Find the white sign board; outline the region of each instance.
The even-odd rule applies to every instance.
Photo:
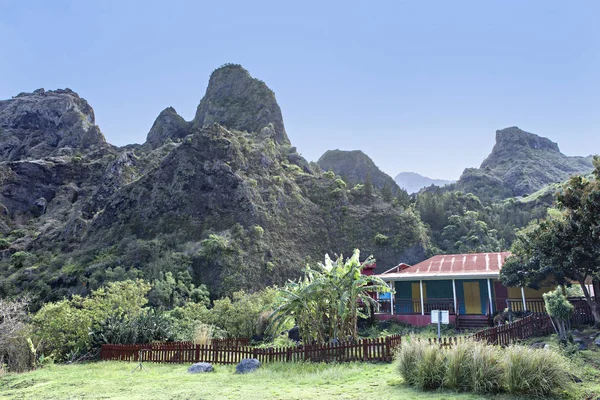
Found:
[[[437,324],[438,322],[438,316],[441,320],[441,324],[449,324],[449,311],[447,310],[431,310],[431,323],[433,323]]]

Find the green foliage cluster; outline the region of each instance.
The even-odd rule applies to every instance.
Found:
[[[419,213],[421,220],[429,227],[433,253],[445,253],[449,254],[498,251],[506,250],[515,238],[515,229],[523,227],[532,220],[546,215],[550,203],[523,203],[511,199],[496,203],[483,201],[472,193],[466,193],[433,188],[423,191],[416,196],[415,208]]]
[[[403,342],[396,355],[396,366],[405,383],[423,390],[447,389],[482,394],[505,392],[513,395],[546,398],[553,393],[558,393],[566,388],[569,382],[569,362],[556,352],[516,345],[504,349],[468,339],[449,348],[443,348],[411,336],[408,341]]]
[[[358,338],[357,323],[358,318],[367,318],[372,310],[377,308],[378,304],[371,298],[370,293],[379,292],[390,292],[388,285],[378,277],[362,275],[361,270],[367,265],[371,264],[375,261],[371,257],[361,264],[359,260],[360,252],[357,249],[347,261],[340,255],[334,263],[327,254],[324,263],[315,268],[307,267],[304,278],[288,284],[280,290],[272,316],[272,325],[277,329],[292,320],[298,327],[303,341],[307,343],[325,343],[333,339]]]
[[[568,339],[568,333],[570,326],[570,320],[573,314],[574,308],[573,304],[569,302],[567,298],[563,293],[561,287],[559,287],[553,291],[543,294],[543,298],[545,303],[545,307],[548,313],[553,320],[555,329],[556,329],[560,339],[564,343],[566,343]]]
[[[147,302],[146,296],[151,286],[142,281],[124,281],[110,283],[105,287],[92,292],[91,296],[86,298],[75,296],[70,300],[63,300],[58,302],[45,304],[32,318],[32,323],[35,328],[34,335],[39,344],[40,352],[46,355],[53,354],[57,360],[68,360],[85,353],[91,349],[92,342],[89,333],[92,329],[97,329],[109,318],[134,318],[142,312],[142,308]]]

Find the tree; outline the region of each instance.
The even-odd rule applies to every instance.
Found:
[[[596,325],[600,325],[600,305],[591,295],[586,285],[589,281],[593,281],[596,297],[600,291],[600,159],[596,156],[594,160],[594,180],[589,180],[582,176],[574,177],[566,184],[563,191],[556,196],[557,207],[560,212],[551,214],[544,220],[532,223],[518,234],[512,250],[513,255],[508,258],[501,272],[501,279],[506,286],[522,285],[536,288],[545,280],[553,278],[558,285],[569,285],[573,282],[579,283],[587,303],[591,308]]]
[[[333,262],[327,254],[324,263],[314,268],[307,267],[305,277],[296,282],[289,282],[284,289],[280,290],[275,309],[271,315],[271,324],[276,329],[290,320],[294,320],[298,327],[303,341],[310,343],[324,343],[332,339],[353,338],[358,338],[357,325],[358,318],[367,318],[372,309],[377,308],[378,304],[369,294],[375,292],[389,292],[390,288],[378,277],[362,275],[361,270],[366,266],[375,262],[371,256],[363,264],[359,260],[360,252],[356,249],[351,258],[345,261],[342,255]]]
[[[546,309],[552,320],[553,325],[561,341],[566,343],[568,340],[568,333],[570,325],[570,319],[573,313],[574,307],[568,300],[562,291],[562,287],[558,287],[557,289],[551,292],[543,294]]]

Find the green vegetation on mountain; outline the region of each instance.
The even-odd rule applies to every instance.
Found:
[[[542,189],[543,184],[563,179],[578,171],[589,172],[588,159],[563,156],[551,141],[513,128],[498,131],[496,146],[479,171],[466,172],[458,183],[441,188],[430,187],[411,197],[361,151],[327,151],[316,164],[307,162],[289,142],[274,92],[238,65],[228,64],[214,71],[193,121],[186,122],[171,106],[160,113],[142,145],[135,144],[118,148],[107,143],[95,122],[92,107],[70,89],[23,93],[0,104],[0,297],[30,294],[33,310],[48,302],[88,294],[110,282],[143,279],[150,284],[149,306],[169,310],[209,296],[213,300],[241,290],[252,292],[299,277],[307,264],[313,264],[328,252],[332,257],[360,248],[364,256],[374,255],[379,273],[401,263],[417,263],[431,254],[507,250],[515,238],[515,230],[546,214],[552,203],[552,189]],[[523,181],[512,166],[519,166],[526,173]],[[527,197],[513,198],[513,194],[531,194]]]
[[[339,251],[349,254],[355,247],[375,256],[383,269],[400,261],[413,263],[425,258],[428,244],[426,229],[412,207],[365,184],[350,186],[332,172],[322,172],[302,158],[289,143],[273,92],[238,65],[227,65],[214,72],[195,119],[188,124],[170,107],[161,113],[148,135],[148,143],[117,148],[106,143],[93,121],[91,107],[72,91],[35,92],[0,102],[0,136],[15,146],[5,145],[4,162],[0,163],[2,258],[0,262],[0,297],[29,293],[34,297],[33,307],[77,294],[84,295],[108,282],[142,278],[152,284],[151,301],[154,307],[172,308],[194,297],[205,285],[213,299],[241,290],[253,291],[297,277],[308,262]],[[56,141],[54,137],[68,128],[73,137],[67,142]],[[34,150],[30,137],[48,140]],[[20,110],[26,117],[16,118],[11,110]],[[95,141],[89,140],[90,133],[97,133]],[[377,240],[378,234],[387,237],[386,241]]]

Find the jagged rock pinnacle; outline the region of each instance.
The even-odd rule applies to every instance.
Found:
[[[214,123],[218,123],[231,129],[253,132],[259,132],[271,123],[275,132],[275,140],[280,144],[289,142],[284,126],[281,110],[276,100],[273,91],[263,82],[254,78],[240,65],[226,64],[212,73],[206,92],[198,107],[193,123],[196,129]]]
[[[161,145],[168,139],[181,139],[190,133],[190,124],[183,119],[176,111],[173,107],[168,107],[161,112],[155,121],[147,136],[146,142],[153,148],[159,147]]]
[[[0,101],[0,160],[12,161],[27,158],[39,158],[59,154],[73,149],[86,150],[98,145],[107,144],[100,130],[95,124],[95,119],[92,107],[76,93],[69,89],[60,89],[53,91],[39,89],[31,93],[22,93],[8,100]]]

